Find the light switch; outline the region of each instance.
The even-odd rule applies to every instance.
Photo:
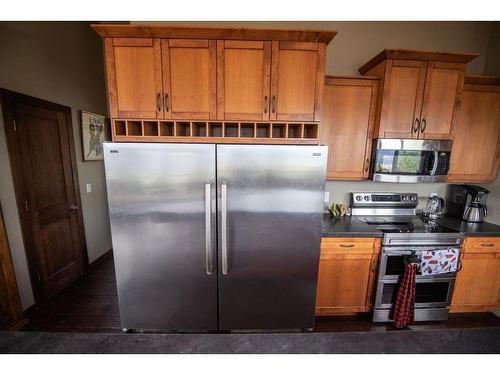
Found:
[[[88,194],[92,192],[92,186],[89,182],[87,185],[86,183],[86,193]]]
[[[325,191],[324,200],[325,203],[329,203],[330,197],[330,193],[327,191]]]

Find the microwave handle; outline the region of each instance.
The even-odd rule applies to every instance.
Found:
[[[432,169],[430,175],[435,175],[436,172],[438,167],[439,157],[439,153],[438,151],[434,151],[434,164]]]

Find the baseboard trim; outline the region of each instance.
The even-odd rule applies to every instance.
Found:
[[[113,254],[112,249],[109,250],[100,256],[91,263],[88,266],[88,270],[91,271],[95,269],[110,258],[111,258]]]

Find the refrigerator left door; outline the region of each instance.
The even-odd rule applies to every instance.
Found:
[[[121,323],[123,329],[158,330],[214,330],[218,329],[217,316],[217,281],[215,193],[215,144],[147,144],[105,143],[104,148],[105,169]]]

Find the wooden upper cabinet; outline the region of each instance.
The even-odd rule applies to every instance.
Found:
[[[283,42],[273,41],[272,46],[271,96],[271,120],[300,121],[320,121],[320,111],[321,99],[324,82],[326,47],[325,43],[307,42]]]
[[[329,148],[327,170],[327,179],[336,179],[359,180],[368,178],[374,125],[378,83],[378,79],[338,77],[326,77],[323,98],[323,106],[319,140],[321,144],[327,144]]]
[[[453,130],[453,136],[454,140],[451,155],[450,169],[448,175],[448,181],[465,182],[483,182],[492,181],[496,179],[500,162],[500,79],[489,77],[466,77],[462,96],[461,105],[454,119]]]
[[[105,40],[106,54],[106,67],[107,73],[109,105],[111,117],[136,118],[163,118],[162,96],[161,53],[160,40],[149,38],[109,38]]]
[[[426,78],[422,109],[420,119],[420,129],[419,138],[426,139],[451,139],[452,121],[456,105],[459,104],[462,91],[465,72],[465,64],[429,61],[427,65]]]
[[[452,139],[452,131],[453,117],[460,102],[466,64],[478,54],[473,54],[403,50],[384,50],[358,70],[364,75],[375,76],[381,79],[376,125],[379,138]]]
[[[271,42],[257,41],[245,41],[219,40],[217,44],[217,88],[218,120],[251,120],[264,121],[269,120],[270,88],[271,50]]]
[[[162,49],[162,63],[163,89],[164,93],[163,102],[165,118],[188,119],[216,119],[216,41],[188,39],[162,39],[161,43]]]

